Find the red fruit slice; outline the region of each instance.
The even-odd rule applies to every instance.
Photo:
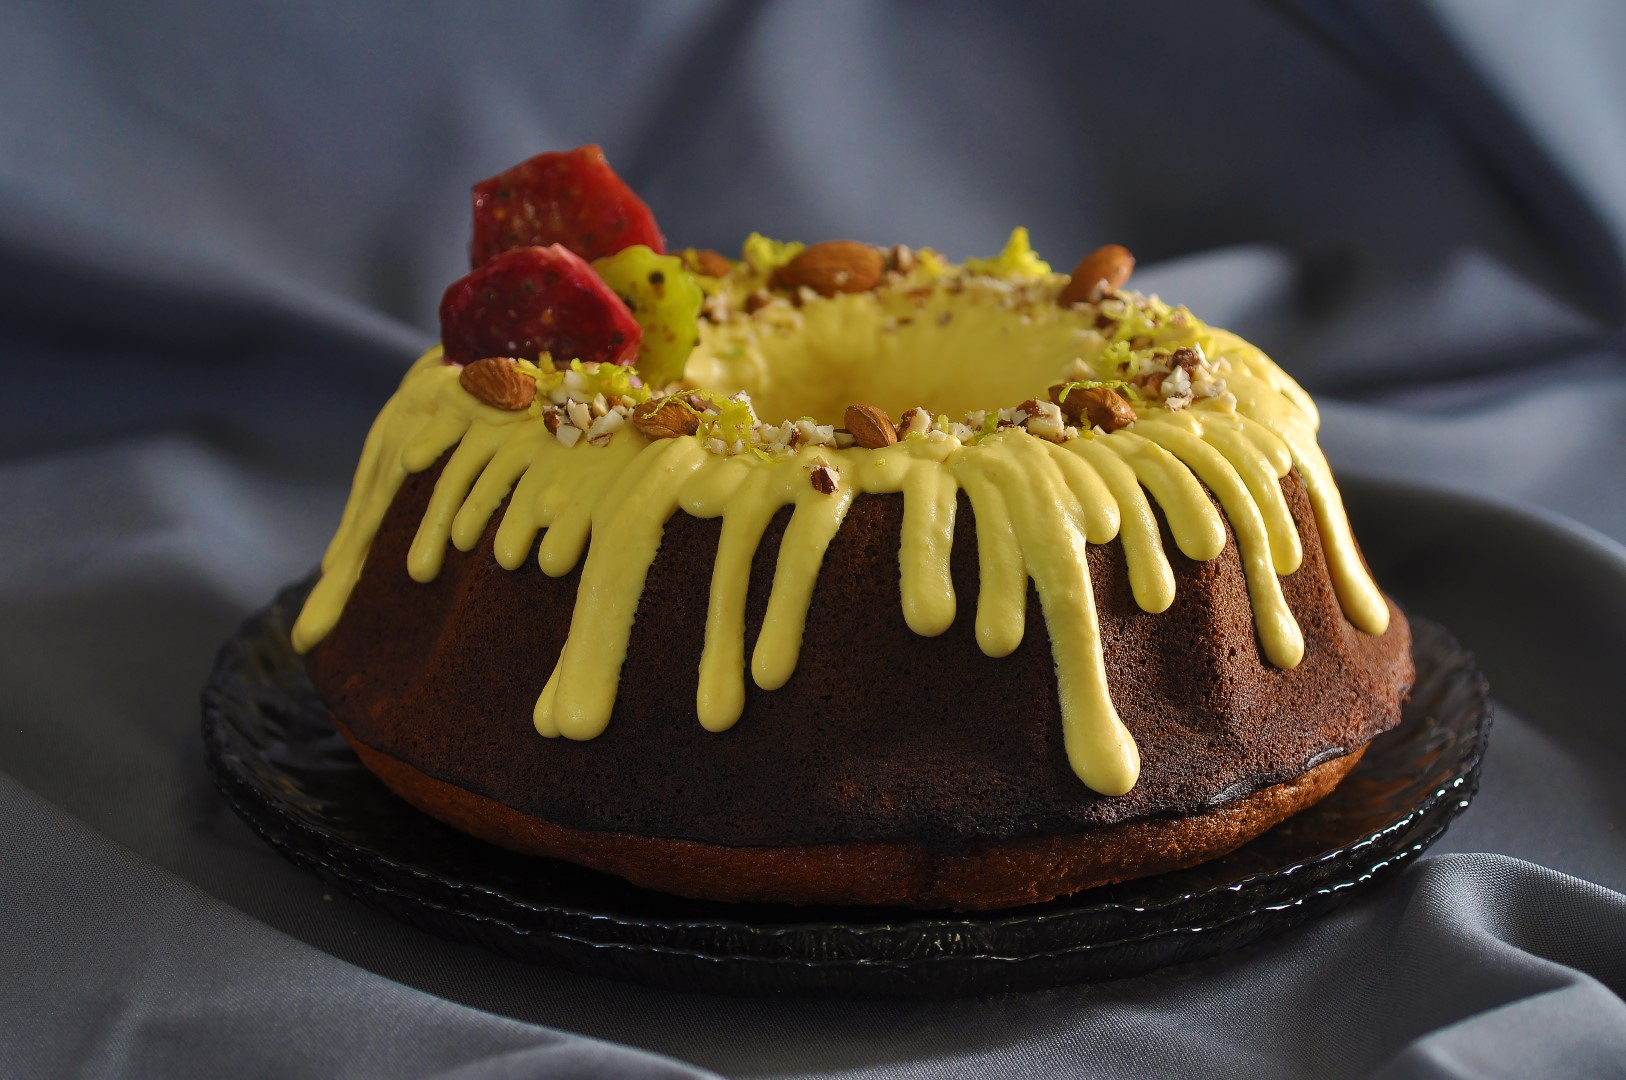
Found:
[[[641,339],[641,330],[628,308],[583,259],[560,245],[525,247],[502,253],[447,288],[440,306],[441,332],[446,358],[459,363],[495,356],[536,360],[546,351],[561,365],[573,359],[621,364],[632,363]]]
[[[599,146],[589,144],[570,151],[543,153],[473,187],[474,232],[470,251],[471,265],[477,268],[504,251],[525,246],[561,244],[588,260],[604,257],[634,244],[645,244],[657,253],[664,253],[664,240],[647,205],[612,171]]]

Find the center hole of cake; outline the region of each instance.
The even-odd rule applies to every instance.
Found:
[[[1005,296],[938,287],[929,296],[877,293],[811,299],[798,308],[785,303],[747,318],[703,326],[700,344],[688,362],[686,375],[699,386],[725,393],[748,392],[760,420],[774,422],[809,416],[818,422],[841,425],[848,404],[874,404],[896,417],[917,405],[958,418],[973,410],[1007,407],[1046,393],[1078,359],[1090,365],[1105,343],[1083,318],[1052,305],[1011,305]]]

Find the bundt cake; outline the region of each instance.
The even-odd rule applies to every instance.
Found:
[[[1254,346],[1125,285],[1134,261],[1122,247],[1099,248],[1067,275],[1051,272],[1018,228],[1000,255],[953,265],[932,250],[835,241],[806,246],[750,236],[737,260],[695,249],[669,254],[647,208],[590,148],[538,156],[475,188],[474,269],[442,301],[442,342],[412,367],[368,434],[344,515],[293,633],[316,687],[360,759],[402,797],[459,829],[508,848],[582,863],[651,888],[704,899],[981,909],[1027,903],[1218,857],[1327,794],[1398,715],[1413,676],[1408,625],[1369,578],[1316,438],[1317,409],[1300,387]]]

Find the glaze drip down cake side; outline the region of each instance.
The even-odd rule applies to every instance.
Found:
[[[415,363],[368,433],[345,513],[293,634],[319,692],[363,762],[404,798],[457,828],[508,848],[574,861],[655,889],[705,899],[982,909],[1021,904],[1216,858],[1326,795],[1398,716],[1413,677],[1407,623],[1368,576],[1316,437],[1317,409],[1302,389],[1255,346],[1126,286],[1133,260],[1121,247],[1092,251],[1069,276],[1051,271],[1018,228],[1000,255],[953,264],[929,249],[747,239],[737,260],[704,250],[667,254],[653,218],[592,147],[537,157],[475,187],[474,270],[446,291],[441,344]]]

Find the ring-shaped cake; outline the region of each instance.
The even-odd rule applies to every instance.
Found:
[[[510,848],[575,861],[656,889],[709,899],[990,909],[1201,862],[1231,850],[1331,791],[1377,734],[1394,725],[1413,677],[1408,626],[1366,571],[1317,440],[1314,402],[1258,348],[1158,299],[1127,291],[1128,252],[1103,247],[1067,275],[1052,272],[1018,229],[1000,256],[954,265],[928,249],[747,240],[738,259],[644,243],[590,247],[533,212],[536,227],[505,224],[443,303],[443,343],[414,364],[368,434],[344,516],[293,635],[322,697],[363,761],[402,797],[462,830]],[[524,199],[540,168],[531,163],[483,185],[489,198]]]

